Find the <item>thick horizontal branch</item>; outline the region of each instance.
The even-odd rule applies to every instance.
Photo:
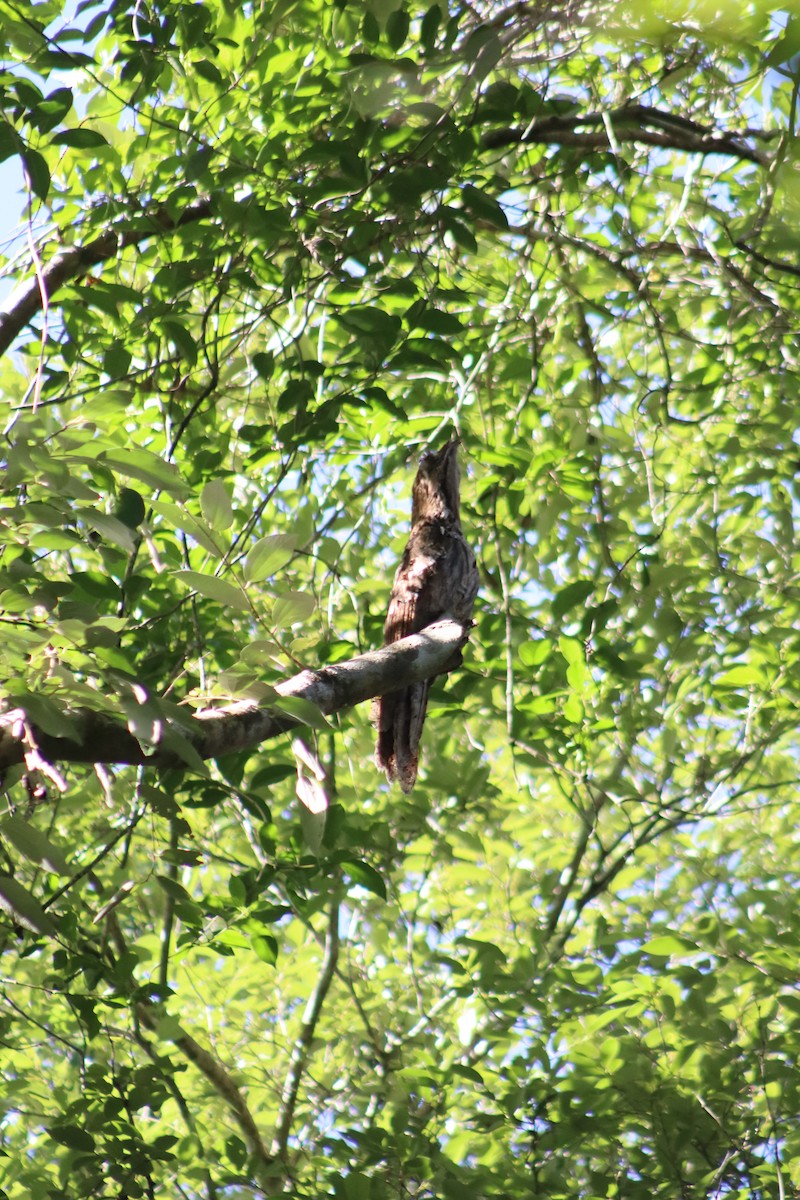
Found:
[[[180,744],[188,742],[200,759],[210,759],[253,747],[303,723],[303,714],[280,709],[281,699],[307,701],[327,715],[350,708],[363,701],[449,671],[455,664],[468,635],[461,624],[446,618],[418,633],[381,649],[316,671],[306,670],[275,687],[280,698],[276,705],[261,705],[249,701],[193,712],[180,708],[180,718],[164,718],[157,744],[144,747],[121,718],[86,709],[65,714],[74,731],[70,737],[54,736],[39,728],[18,708],[0,715],[0,772],[25,761],[28,753],[37,753],[46,763],[65,762],[142,764],[160,767],[186,766],[186,754],[181,755]],[[138,727],[160,727],[160,710],[157,700],[148,700],[129,719]]]
[[[762,165],[768,164],[769,158],[764,152],[731,135],[722,134],[682,117],[638,105],[625,107],[606,114],[593,113],[546,117],[525,127],[509,127],[488,131],[482,138],[483,147],[491,149],[533,144],[555,144],[581,147],[591,150],[612,150],[612,138],[617,144],[636,143],[700,154],[721,154]]]
[[[49,301],[61,287],[115,256],[121,250],[131,246],[137,246],[150,237],[170,232],[211,215],[211,202],[207,199],[200,199],[191,204],[178,216],[173,218],[163,206],[141,214],[141,224],[119,231],[112,228],[84,245],[69,247],[59,252],[44,267],[37,277],[21,285],[6,299],[0,312],[0,354],[4,353],[27,324],[43,308],[43,293]]]

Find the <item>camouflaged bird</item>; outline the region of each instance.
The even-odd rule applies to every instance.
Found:
[[[413,487],[411,533],[394,581],[385,626],[386,645],[420,631],[446,614],[469,629],[479,578],[475,558],[464,537],[460,519],[460,479],[457,440],[450,440],[439,452],[428,452],[422,455]],[[427,680],[381,697],[374,708],[377,731],[376,762],[390,781],[397,779],[404,792],[410,792],[416,781],[420,741],[431,680]]]

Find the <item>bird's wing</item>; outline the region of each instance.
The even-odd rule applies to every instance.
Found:
[[[442,613],[432,610],[429,601],[430,584],[435,575],[439,559],[437,555],[424,553],[415,553],[410,544],[406,549],[395,579],[385,625],[385,640],[387,644],[419,631]]]

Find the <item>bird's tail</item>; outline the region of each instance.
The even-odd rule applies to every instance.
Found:
[[[413,789],[417,776],[420,742],[425,719],[430,681],[424,681],[380,698],[376,707],[375,722],[377,729],[376,764],[385,771],[390,782],[396,779],[405,794]]]

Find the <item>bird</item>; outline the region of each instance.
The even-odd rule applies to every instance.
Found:
[[[410,535],[394,580],[384,628],[385,645],[420,631],[446,614],[469,630],[480,580],[475,557],[464,536],[460,518],[460,474],[458,458],[459,440],[451,439],[439,450],[422,454],[412,490],[412,507]],[[404,794],[413,790],[418,770],[419,748],[431,680],[427,680],[382,696],[375,703],[374,719],[377,730],[376,763],[390,782],[397,780]]]

